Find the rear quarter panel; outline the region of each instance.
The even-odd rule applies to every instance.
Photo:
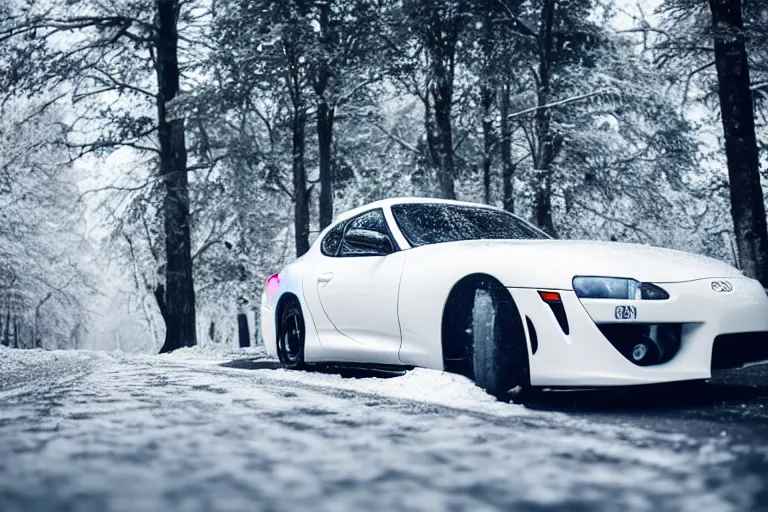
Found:
[[[283,268],[279,273],[279,285],[277,291],[270,297],[266,290],[262,298],[262,304],[260,309],[262,329],[262,340],[269,355],[277,357],[277,348],[278,326],[279,322],[277,309],[281,299],[288,294],[295,295],[299,300],[304,318],[305,328],[305,361],[315,361],[321,359],[321,349],[313,316],[316,312],[310,310],[304,295],[302,284],[307,268],[312,265],[315,256],[311,251],[295,262]]]

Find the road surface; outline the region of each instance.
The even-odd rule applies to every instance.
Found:
[[[720,377],[702,390],[660,387],[631,392],[608,391],[547,393],[527,406],[498,403],[462,377],[419,369],[391,378],[347,378],[335,373],[284,371],[258,353],[231,356],[240,360],[222,367],[221,359],[193,349],[167,357],[88,352],[14,351],[0,347],[0,511],[226,511],[349,510],[446,511],[640,510],[725,511],[768,510],[768,371],[763,366]]]

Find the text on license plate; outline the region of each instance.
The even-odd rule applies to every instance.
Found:
[[[615,318],[618,320],[632,320],[637,319],[637,311],[635,306],[617,306],[615,309]]]

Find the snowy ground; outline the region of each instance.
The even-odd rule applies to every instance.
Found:
[[[765,510],[768,505],[768,382],[765,372],[755,374],[759,387],[729,381],[693,398],[660,389],[632,395],[560,393],[528,407],[498,403],[461,377],[419,369],[394,378],[343,378],[338,374],[278,371],[256,351],[240,354],[190,350],[168,356],[142,356],[88,352],[13,351],[0,347],[0,510],[4,512],[47,510],[93,511],[187,510],[191,511],[374,510],[692,510]],[[235,369],[218,364],[234,358],[244,358]]]

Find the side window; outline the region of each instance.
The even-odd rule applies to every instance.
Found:
[[[345,231],[345,235],[344,240],[341,245],[341,256],[355,256],[378,255],[388,254],[394,251],[394,247],[382,209],[375,209],[360,215],[349,222]],[[370,232],[374,232],[380,235],[379,237],[371,237],[367,239],[355,239],[353,230],[360,230]]]
[[[321,243],[321,251],[324,255],[333,257],[337,256],[340,248],[344,232],[344,229],[347,223],[345,222],[341,222],[326,234]]]
[[[352,220],[349,225],[349,229],[363,229],[376,231],[384,235],[388,235],[388,230],[385,218],[381,209],[376,209],[362,214]]]

